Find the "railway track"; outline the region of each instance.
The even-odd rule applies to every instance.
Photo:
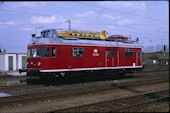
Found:
[[[43,87],[43,85],[42,84],[34,85],[20,84],[22,85],[17,85],[3,86],[5,85],[1,86],[0,85],[0,90],[1,92],[9,90],[17,90],[28,89],[32,88]]]
[[[39,87],[44,85],[42,84],[31,85],[25,84],[19,84],[17,85],[0,85],[0,91],[9,90],[13,90],[18,89],[16,90],[20,89],[33,88]],[[148,76],[140,75],[142,76],[137,76],[140,77],[142,79],[152,79],[152,77],[150,78],[146,77]],[[156,76],[161,78],[165,76],[159,76],[161,75],[158,76]],[[21,80],[20,82],[27,82],[22,80]],[[130,76],[132,76],[131,73]],[[127,77],[128,77],[128,76],[127,75]],[[135,77],[136,77],[136,76],[135,75]],[[153,77],[153,79],[154,79],[154,78]],[[156,77],[156,79],[157,79],[157,78]]]
[[[134,107],[145,104],[152,102],[158,101],[160,100],[169,99],[169,89],[162,89],[164,90],[159,90],[155,91],[147,92],[142,93],[127,97],[123,98],[122,98],[111,100],[106,101],[102,102],[89,104],[87,105],[77,106],[69,108],[63,109],[53,111],[49,111],[54,113],[63,112],[114,112],[123,111],[129,108]]]
[[[128,87],[137,86],[145,85],[148,84],[152,84],[156,83],[164,82],[168,81],[167,77],[161,77],[157,78],[151,79],[146,80],[146,78],[142,80],[146,82],[139,82],[139,81],[135,83],[127,82],[123,84],[124,83],[110,83],[98,85],[89,86],[85,87],[73,88],[64,90],[60,90],[54,91],[56,90],[45,92],[35,93],[31,94],[21,95],[16,96],[4,97],[0,98],[0,107],[5,106],[7,106],[19,103],[32,102],[36,100],[37,101],[48,99],[64,98],[67,97],[74,96],[85,95],[89,93],[97,93],[105,91],[107,91],[115,89],[124,89],[129,90]]]
[[[142,72],[146,72],[157,71],[168,71],[169,70],[169,66],[161,66],[153,65],[151,66],[145,66],[145,68],[143,68]]]

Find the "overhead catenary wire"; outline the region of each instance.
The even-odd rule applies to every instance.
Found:
[[[14,10],[4,9],[0,9],[1,10],[5,11],[9,11],[12,12],[10,11],[15,12],[26,14],[32,15],[45,16],[50,16],[52,15],[47,15],[43,14],[35,13],[23,11]],[[74,11],[75,13],[75,10],[70,9],[66,8],[64,8],[69,10],[67,11]],[[78,12],[81,13],[85,13],[83,12]],[[61,7],[60,5],[59,7]],[[146,30],[148,30],[147,28]],[[84,4],[84,3],[83,2],[83,4]],[[55,8],[56,8],[56,7],[55,6]],[[58,7],[57,6],[57,8],[58,8]],[[63,7],[62,6],[62,8],[63,8]]]
[[[157,10],[156,11],[150,8],[147,7],[143,8],[145,7],[140,7],[141,8],[142,8],[155,13],[156,14],[160,14],[162,16],[163,15],[167,17],[168,15],[164,13]],[[136,5],[134,6],[138,6],[138,7],[141,5],[134,4]],[[165,0],[165,1],[166,1],[167,0]]]
[[[30,24],[12,24],[4,23],[0,23],[0,25],[8,26],[21,27],[36,27],[36,25]]]
[[[75,1],[75,3],[77,3],[90,6],[100,8],[107,10],[121,13],[129,15],[138,17],[143,18],[154,21],[164,22],[165,24],[165,22],[168,23],[167,21],[161,20],[156,19],[152,18],[139,15],[138,15],[131,13],[118,10],[108,8],[94,5],[86,3],[82,3],[82,2]]]
[[[13,11],[16,12],[26,14],[36,15],[41,16],[52,16],[50,15],[46,15],[42,14],[44,15],[38,13],[34,13],[23,11],[15,11],[17,10]],[[139,28],[140,26],[135,27],[131,26],[133,27],[130,26],[131,28],[135,28],[140,29],[147,31],[152,31],[152,30],[144,28]],[[92,23],[100,25],[110,25],[107,23],[102,23],[102,24],[99,22],[95,23],[97,22],[92,22]],[[124,26],[113,24],[109,24],[113,26],[118,26],[122,27]],[[81,21],[82,20],[77,20],[73,18],[73,20],[77,21]],[[91,21],[88,21],[88,23],[91,23]],[[130,27],[128,26],[125,27],[128,28]],[[12,10],[8,10],[9,12]],[[158,32],[156,31],[154,30],[154,32]],[[84,23],[86,23],[85,21]],[[67,19],[68,19],[68,18],[67,17]]]
[[[157,33],[158,33],[157,30],[147,29],[145,28],[149,26],[142,26],[137,24],[133,24],[131,25],[129,26],[129,25],[125,27],[129,27],[145,30],[148,31],[153,31]],[[66,9],[68,11],[79,13],[83,13],[85,12],[76,11],[67,7],[68,8],[62,7],[64,6],[55,7],[51,5],[51,7],[58,8]],[[153,23],[155,24],[151,23],[148,23],[152,25],[151,26],[155,25],[154,26],[157,24]],[[122,27],[124,26],[118,25],[113,24],[116,26],[118,26]],[[166,33],[169,31],[164,31],[162,32]],[[95,17],[99,17],[100,19],[100,17],[95,15]],[[154,33],[150,34],[153,35],[153,34]],[[84,22],[86,22],[85,20]],[[97,24],[96,22],[95,24]],[[90,23],[90,22],[89,21],[89,23]],[[147,23],[147,25],[148,25],[148,24]],[[159,25],[160,25],[160,24],[159,23]],[[161,23],[161,25],[162,25],[162,24]],[[135,26],[136,26],[136,27],[135,28]]]
[[[153,40],[153,39],[146,36],[146,37],[143,37],[143,36],[131,35],[132,39],[135,39],[136,37],[140,38],[140,40],[148,40],[148,41]],[[22,31],[22,32],[29,32],[27,30],[21,30],[21,29],[2,29],[1,27],[0,30],[6,30],[6,31],[9,31],[10,30],[10,31]],[[154,38],[154,40],[163,40],[159,38]],[[160,41],[154,41],[154,42],[160,42]],[[147,37],[147,38],[146,38]],[[7,38],[6,38],[7,39]]]
[[[12,10],[4,9],[0,9],[1,10],[8,11],[12,11],[20,13],[28,14],[31,15],[29,14],[33,15],[44,16],[51,16],[49,15],[42,14],[29,12],[23,11]],[[153,31],[158,32],[156,31],[151,29],[141,28],[139,26],[135,27],[135,25],[130,25],[132,26],[125,26],[128,27],[135,28],[144,30],[149,31]],[[114,27],[115,26],[123,27],[124,26],[114,24]],[[113,24],[101,23],[102,24],[109,25],[113,25]],[[72,18],[72,20],[74,20],[81,21],[73,18]],[[95,24],[100,24],[99,22],[95,22]],[[70,10],[71,9],[67,10],[70,11]],[[88,21],[89,23],[91,22],[89,21]],[[93,21],[92,23],[94,23]],[[84,4],[84,3],[83,2],[83,4]],[[67,17],[67,19],[68,19],[68,18]],[[165,33],[165,32],[164,31],[164,33]]]
[[[0,23],[0,25],[10,26],[17,27],[29,27],[34,28],[37,26],[31,26],[31,23],[30,25],[28,24],[19,24],[15,25],[11,24],[4,24]],[[123,27],[125,26],[121,26],[116,24],[102,23],[95,22],[89,21],[85,21],[81,23],[88,23],[100,25],[107,25],[116,26]],[[142,30],[155,32],[158,33],[157,30],[153,30],[142,28],[131,26],[127,26],[127,28],[133,28],[131,29],[137,28]],[[81,21],[79,20],[73,20],[76,21]],[[165,33],[167,32],[163,32],[161,33]]]
[[[45,16],[49,16],[51,15],[47,15],[38,13],[29,12],[23,11],[14,10],[4,9],[0,9],[1,10],[3,11],[14,12],[26,14],[32,15]]]
[[[80,11],[82,12],[74,10],[67,7],[67,8],[62,6],[56,7],[52,5],[50,6],[54,8],[57,9],[55,8],[59,9],[60,8],[65,9],[70,12],[80,13],[81,14],[85,12]],[[148,27],[148,25],[152,25],[153,26],[158,25],[154,23],[155,24],[151,23],[148,23],[147,26],[143,24],[141,25],[137,24],[133,24],[129,26],[135,26]],[[95,16],[97,15],[94,16],[97,17],[101,18],[101,16],[97,16],[99,15]],[[159,23],[159,25],[160,25],[160,24]],[[147,30],[148,30],[148,29],[147,28]]]
[[[28,15],[32,14],[30,15],[35,15],[49,17],[52,15],[47,15],[36,13],[28,12],[24,11],[10,10],[4,9],[0,9],[1,10],[7,11],[11,11],[14,12],[12,11],[25,14],[30,14]],[[88,21],[84,20],[86,21],[83,21],[83,23],[90,23],[97,24],[101,25],[99,24],[104,25],[108,25],[115,26],[124,27],[124,26],[116,24],[104,23],[98,22]],[[125,26],[131,28],[135,28],[144,30],[148,31],[152,31],[155,32],[153,31],[157,32],[157,31],[149,29],[143,28],[139,28],[139,25],[138,27],[132,26]],[[80,21],[82,20],[73,18],[70,20],[74,20],[79,21],[82,22]],[[65,18],[65,20],[69,20],[69,18]],[[164,31],[164,33],[165,33],[165,32]]]
[[[147,10],[156,14],[158,14],[162,16],[163,15],[167,17],[168,15],[164,13],[157,10],[155,11],[154,9],[146,7],[141,7],[141,5],[137,4],[136,3],[133,7],[141,8],[145,10]],[[137,0],[136,2],[138,2]],[[165,1],[166,1],[167,0],[165,0]],[[140,1],[139,0],[139,2],[140,2]],[[141,2],[142,2],[142,1],[141,0]]]
[[[136,37],[144,38],[146,37],[142,37],[138,36]],[[8,30],[13,30],[11,28],[9,29],[5,29]],[[30,27],[36,29],[34,27],[28,26]],[[19,27],[26,27],[24,26],[20,25],[22,26]],[[158,38],[153,38],[156,39],[160,39]],[[147,39],[149,38],[147,37],[146,35]],[[20,30],[23,31],[25,30]],[[9,26],[11,26],[10,24]],[[14,30],[16,30],[15,28]],[[85,23],[85,22],[84,21],[84,23]],[[3,25],[3,24],[2,23],[2,25]],[[8,25],[8,24],[7,23],[7,25]],[[26,25],[27,25],[27,24],[26,23]],[[15,27],[16,27],[16,26],[15,25]],[[2,29],[1,28],[1,30],[2,30]],[[19,31],[19,30],[18,29],[18,31]],[[149,35],[148,34],[148,36],[149,36]]]
[[[150,39],[154,40],[154,42],[160,42],[160,36],[158,36],[156,30],[157,32],[157,27],[153,28],[155,29],[150,29],[143,26],[137,25],[136,26],[134,25],[121,25],[123,26],[119,25],[117,27],[117,24],[113,24],[113,25],[110,26],[116,26],[116,28],[120,28],[120,29],[124,27],[126,29],[132,28],[133,31],[133,29],[137,31],[137,29],[143,30],[148,32],[146,33],[154,34],[155,36],[155,38],[154,39],[149,37],[149,35],[145,37],[144,35],[143,37],[144,33],[144,32],[135,33],[133,33],[138,35],[139,33],[139,36],[136,36],[132,35],[131,34],[132,38],[138,37],[142,39],[139,40],[143,41],[141,40],[146,40],[146,42],[147,44]],[[40,26],[42,26],[42,23],[41,25],[39,24],[31,24],[31,23],[27,25],[21,24],[22,23],[17,23],[17,25],[13,25],[12,24],[10,25],[6,24],[6,25],[2,23],[3,24],[0,24],[1,27],[5,26],[9,26],[10,27],[6,29],[6,31],[11,30],[11,31],[14,30],[20,31],[23,32],[21,31],[27,32],[26,34],[28,35],[30,31],[24,31],[24,29],[21,29],[24,28],[28,28],[26,27],[34,28],[33,31],[34,29],[35,31],[35,27]],[[9,11],[5,11],[10,13],[12,12],[16,12],[13,14],[19,13],[25,15],[31,15],[36,16],[34,15],[48,17],[53,16],[49,14],[51,13],[44,14],[46,13],[41,14],[43,13],[30,12],[26,11],[19,10],[21,11],[13,10],[15,11],[7,10]],[[88,19],[89,20],[83,20],[75,18],[73,18],[73,20],[68,16],[70,18],[64,18],[65,20],[69,19],[70,20],[74,22],[75,21],[83,21],[83,23],[81,24],[88,23],[99,25],[107,25],[112,23],[106,22],[102,22],[92,21]],[[15,44],[15,43],[19,44],[24,42],[17,41],[13,41],[15,42],[11,42],[11,44]],[[4,39],[8,39],[12,37],[8,37],[8,34],[6,35],[7,37],[1,37],[2,40],[2,38]],[[18,27],[18,28],[19,29],[15,29],[14,27]],[[153,22],[148,23],[150,24],[155,23]],[[134,26],[135,27],[128,27],[130,26]],[[162,38],[166,38],[164,40],[168,39],[165,37]],[[98,23],[93,23],[93,22],[97,22]],[[20,29],[19,27],[23,27]],[[164,33],[166,32],[162,32],[162,34]],[[145,19],[140,18],[143,20]],[[5,30],[3,29],[1,29],[0,27],[1,30]],[[3,11],[5,10],[0,10]],[[69,11],[71,10],[66,10]],[[84,12],[79,12],[82,13]],[[25,18],[24,15],[23,17]],[[166,34],[168,33],[167,31]],[[154,22],[156,23],[156,21]],[[14,26],[12,27],[10,26]],[[11,39],[10,41],[12,41]],[[88,22],[85,22],[86,21]],[[153,30],[155,31],[152,31]],[[141,34],[143,35],[140,35]]]

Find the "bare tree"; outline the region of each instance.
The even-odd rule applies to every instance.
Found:
[[[155,51],[157,52],[161,52],[162,50],[162,45],[158,44],[155,46]]]
[[[164,51],[164,45],[167,52],[168,50],[169,52],[169,45],[166,45],[159,44],[155,45],[152,45],[145,47],[144,51],[147,53],[152,52],[160,52]]]

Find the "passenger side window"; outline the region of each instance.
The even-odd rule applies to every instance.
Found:
[[[72,48],[72,56],[77,57],[83,57],[84,55],[84,48]]]
[[[126,48],[125,53],[127,57],[132,57],[133,55],[133,50],[131,49],[127,49]]]

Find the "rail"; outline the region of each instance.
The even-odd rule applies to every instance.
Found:
[[[169,99],[169,94],[168,96],[169,89],[162,89],[164,90],[159,90],[155,91],[147,92],[142,93],[127,97],[111,100],[106,101],[102,102],[95,103],[79,106],[74,106],[76,107],[67,108],[53,111],[49,111],[54,113],[61,112],[104,112],[102,111],[107,112],[113,112],[125,109],[132,107],[138,106],[144,104],[151,102],[152,102],[164,99]],[[163,96],[159,97],[158,93],[164,94]]]
[[[157,79],[153,79],[154,81],[152,82],[150,81],[142,83],[141,81],[141,83],[137,82],[136,85],[134,84],[136,83],[131,84],[126,83],[121,85],[122,84],[117,84],[116,86],[114,82],[114,86],[113,83],[103,84],[95,86],[82,87],[78,88],[69,89],[58,91],[60,90],[55,91],[41,92],[39,94],[39,92],[31,94],[21,95],[16,96],[4,97],[0,98],[0,106],[8,105],[10,104],[24,102],[26,101],[29,102],[37,100],[51,99],[55,98],[59,98],[63,97],[72,96],[84,95],[90,93],[97,93],[103,91],[105,91],[117,88],[120,89],[120,88],[124,88],[124,89],[128,87],[147,84],[152,83],[156,83],[160,82],[167,81],[166,77],[165,79],[160,81],[160,77]]]

